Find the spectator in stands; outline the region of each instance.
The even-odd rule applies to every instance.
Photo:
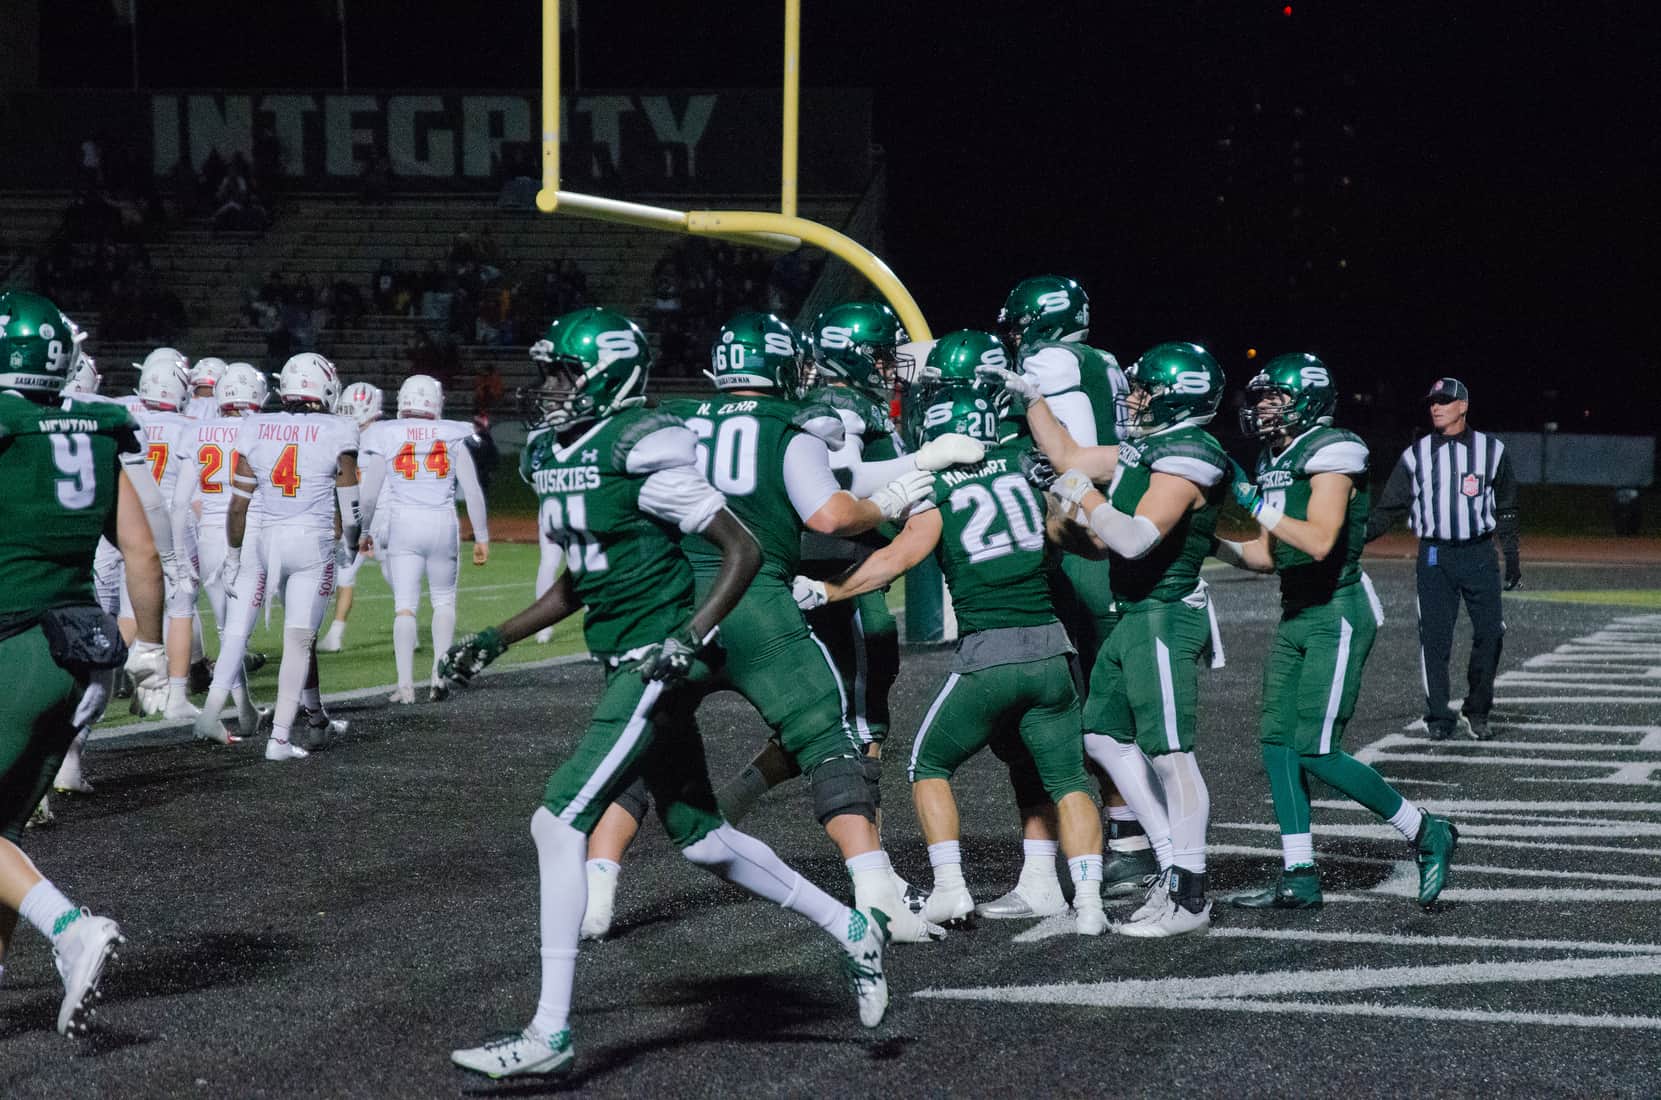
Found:
[[[494,410],[503,396],[504,388],[499,370],[493,361],[487,360],[476,366],[474,380],[474,409],[480,413],[488,413]]]

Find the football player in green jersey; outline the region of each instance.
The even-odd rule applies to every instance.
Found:
[[[137,685],[150,689],[166,682],[162,632],[165,575],[145,507],[162,508],[159,492],[145,469],[137,425],[126,408],[110,403],[59,401],[73,358],[70,326],[51,302],[33,293],[0,294],[0,480],[9,487],[0,500],[0,656],[12,682],[0,703],[0,960],[13,936],[20,916],[50,940],[65,992],[56,1021],[60,1033],[84,1032],[102,972],[122,938],[118,924],[75,905],[36,869],[19,845],[25,824],[45,794],[78,727],[93,720],[108,698],[115,668],[125,666]],[[130,649],[124,648],[114,619],[95,603],[91,563],[101,534],[122,550],[137,631]]]
[[[1247,543],[1219,540],[1216,557],[1245,569],[1280,575],[1283,613],[1264,671],[1261,747],[1281,834],[1284,869],[1275,884],[1228,898],[1233,906],[1255,909],[1314,909],[1323,903],[1314,857],[1307,775],[1313,775],[1381,817],[1413,844],[1420,869],[1419,902],[1429,908],[1445,885],[1458,831],[1447,820],[1425,813],[1394,790],[1376,771],[1339,747],[1359,693],[1364,665],[1382,621],[1382,610],[1360,563],[1369,508],[1367,447],[1358,436],[1332,426],[1337,394],[1327,365],[1311,354],[1277,356],[1249,383],[1241,418],[1245,433],[1264,442],[1254,481],[1237,469],[1233,485],[1236,500],[1256,518],[1262,534]]]
[[[545,380],[534,396],[540,433],[522,455],[521,472],[541,498],[540,523],[563,548],[568,570],[532,606],[500,625],[464,639],[445,655],[439,674],[462,684],[509,645],[584,609],[584,641],[607,673],[589,728],[547,785],[530,827],[537,846],[541,888],[542,991],[533,1021],[516,1035],[451,1054],[457,1065],[491,1076],[568,1071],[574,1056],[568,1023],[576,956],[585,905],[587,837],[612,799],[638,776],[644,779],[665,829],[689,861],[810,919],[839,943],[865,1026],[879,1023],[889,1001],[882,965],[887,915],[850,909],[806,881],[761,842],[722,821],[711,786],[696,725],[697,681],[709,677],[705,651],[723,619],[737,606],[762,564],[761,548],[698,469],[696,436],[677,418],[643,405],[651,351],[636,324],[612,310],[590,307],[556,318],[532,353]],[[721,562],[698,588],[680,543],[694,534],[708,541]]]
[[[1107,549],[1113,594],[1122,617],[1097,657],[1084,714],[1086,751],[1110,776],[1148,834],[1161,869],[1142,906],[1115,931],[1135,937],[1162,937],[1203,930],[1209,925],[1211,906],[1205,895],[1205,833],[1210,800],[1194,754],[1198,660],[1216,646],[1214,618],[1199,568],[1208,552],[1220,507],[1229,493],[1230,459],[1204,428],[1215,415],[1225,385],[1222,370],[1207,350],[1192,343],[1165,343],[1148,350],[1130,369],[1123,440],[1109,490],[1097,491],[1093,472],[1076,467],[1082,451],[1050,412],[1043,394],[1028,376],[1015,376],[1005,383],[1028,403],[1028,421],[1038,445],[1063,474],[1050,490]]]
[[[671,401],[664,406],[697,434],[699,467],[762,546],[763,568],[723,624],[720,643],[724,658],[707,691],[734,689],[758,709],[792,768],[810,784],[816,816],[841,851],[853,880],[856,906],[891,913],[890,936],[898,942],[921,942],[944,935],[901,906],[891,865],[880,845],[869,765],[847,723],[843,685],[822,644],[809,629],[791,594],[804,530],[837,537],[854,536],[897,518],[932,488],[932,476],[911,468],[864,499],[841,489],[831,469],[825,434],[841,427],[834,410],[797,401],[800,351],[791,328],[774,315],[746,312],[726,322],[713,345],[709,375],[717,391],[714,397]],[[645,809],[643,791],[618,800],[627,813],[608,811],[591,848],[590,885],[598,888],[585,921],[585,935],[599,935],[608,924],[618,856]],[[699,595],[719,572],[718,548],[694,536],[684,544]],[[954,451],[947,440],[945,462],[984,450],[976,441],[964,439]],[[720,805],[729,821],[736,813],[724,787]],[[594,866],[609,857],[612,866]]]
[[[914,425],[919,447],[947,432],[961,432],[993,444],[981,462],[954,466],[935,474],[937,507],[917,508],[893,542],[824,588],[830,600],[841,600],[889,583],[932,553],[938,559],[954,602],[961,632],[950,673],[918,730],[908,768],[917,812],[926,838],[935,881],[922,915],[943,924],[967,918],[976,909],[962,872],[957,809],[948,781],[958,768],[1003,730],[1014,728],[1036,766],[1048,801],[1058,807],[1061,841],[1074,880],[1077,927],[1084,934],[1099,935],[1108,928],[1100,894],[1102,868],[1100,820],[1084,769],[1079,703],[1068,658],[1074,651],[1051,606],[1044,506],[1020,469],[1021,445],[998,445],[998,419],[991,396],[979,385],[925,383],[908,393],[908,423]],[[945,358],[963,350],[1003,353],[992,334],[963,331],[942,337],[930,357]]]
[[[1109,483],[1117,460],[1119,410],[1128,384],[1115,356],[1088,345],[1090,314],[1089,298],[1076,279],[1044,274],[1022,280],[1010,292],[998,314],[997,330],[1014,365],[1046,399],[1046,406],[1078,445],[1077,462],[1101,484]],[[982,916],[1015,918],[1047,915],[1064,907],[1055,870],[1056,835],[1053,808],[1046,803],[1032,763],[1013,737],[995,739],[993,748],[1008,764],[1024,824],[1024,859],[1020,882],[1009,894],[978,908]],[[1118,620],[1106,563],[1067,553],[1052,574],[1056,611],[1078,651],[1076,667],[1081,692],[1087,692],[1095,659]],[[1158,867],[1145,832],[1110,780],[1103,776],[1103,793],[1109,816],[1109,860],[1104,872],[1103,894],[1108,897],[1141,895],[1157,875]],[[1006,435],[1012,439],[1029,439],[1023,416],[1006,417]],[[983,379],[1002,380],[998,364],[982,364],[977,372]]]

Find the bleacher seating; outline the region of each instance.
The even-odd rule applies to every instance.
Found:
[[[32,273],[30,267],[34,254],[53,237],[61,224],[72,197],[68,191],[0,192],[0,290],[29,286]]]

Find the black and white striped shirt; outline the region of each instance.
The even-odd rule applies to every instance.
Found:
[[[1485,433],[1468,428],[1454,437],[1433,433],[1423,437],[1404,451],[1370,517],[1367,532],[1369,540],[1385,532],[1404,512],[1414,533],[1422,539],[1450,542],[1464,542],[1483,538],[1495,532],[1514,546],[1517,499],[1516,485],[1502,441]]]

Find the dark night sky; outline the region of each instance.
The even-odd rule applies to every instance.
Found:
[[[1383,379],[1392,399],[1413,395],[1440,372],[1466,377],[1492,425],[1530,427],[1551,416],[1571,427],[1652,431],[1661,403],[1656,198],[1661,195],[1654,50],[1661,41],[1661,6],[1653,3],[1373,3],[1296,0],[1292,18],[1261,0],[1105,0],[1032,4],[804,0],[804,84],[874,87],[876,136],[891,166],[888,257],[939,331],[989,322],[1009,284],[1041,269],[1075,274],[1093,295],[1096,342],[1128,358],[1158,339],[1200,339],[1214,348],[1237,384],[1250,375],[1244,348],[1320,350],[1355,390]],[[581,7],[584,87],[778,86],[781,4],[590,0]],[[145,84],[158,87],[329,87],[340,80],[333,0],[297,0],[239,12],[217,0],[139,0]],[[537,3],[347,0],[354,87],[532,87],[537,83]],[[125,28],[108,26],[108,0],[53,0],[79,33],[59,37],[49,18],[43,67],[48,83],[125,85],[130,79]],[[762,188],[776,188],[777,132],[757,133]]]

